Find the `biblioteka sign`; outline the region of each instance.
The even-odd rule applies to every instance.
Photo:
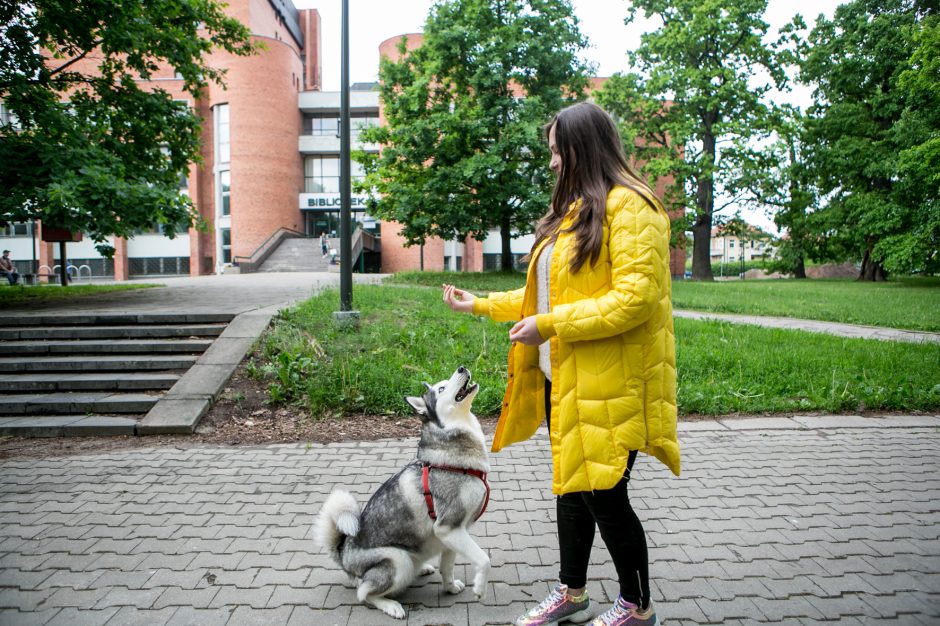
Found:
[[[340,194],[328,193],[304,193],[300,195],[300,209],[328,210],[341,210],[341,199]],[[350,210],[365,210],[367,207],[368,196],[352,195],[350,199]]]

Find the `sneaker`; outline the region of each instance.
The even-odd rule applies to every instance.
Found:
[[[583,623],[591,619],[593,612],[591,608],[591,603],[586,590],[579,596],[572,596],[567,593],[569,587],[559,583],[542,602],[537,606],[518,618],[513,622],[514,626],[545,626],[562,622]]]
[[[656,616],[652,603],[645,611],[640,611],[638,606],[623,599],[619,596],[617,600],[611,608],[594,619],[590,626],[655,626],[659,623]]]

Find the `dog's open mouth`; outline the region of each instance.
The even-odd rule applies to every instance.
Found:
[[[455,397],[456,402],[460,402],[466,398],[470,393],[475,392],[478,387],[477,383],[470,384],[470,377],[468,376],[461,387],[456,394]]]

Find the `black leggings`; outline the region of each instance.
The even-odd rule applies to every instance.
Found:
[[[642,525],[630,504],[628,494],[628,483],[637,452],[631,450],[623,478],[612,489],[570,493],[556,497],[556,509],[561,563],[559,577],[561,583],[576,589],[586,586],[587,571],[596,525],[611,556],[618,574],[621,595],[623,599],[645,609],[650,603],[647,541]],[[546,381],[546,417],[549,424],[551,411],[550,386]]]

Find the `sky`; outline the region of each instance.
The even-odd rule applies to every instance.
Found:
[[[434,0],[348,0],[350,25],[350,83],[376,81],[379,63],[378,46],[382,41],[401,34],[420,32]],[[658,26],[654,19],[647,20],[641,17],[628,26],[623,23],[629,0],[572,0],[582,33],[590,40],[583,57],[596,65],[596,76],[609,76],[616,72],[629,70],[626,52],[638,46],[641,34]],[[293,0],[297,9],[316,8],[320,12],[322,28],[322,57],[325,61],[322,68],[323,90],[338,91],[340,86],[341,0]],[[832,18],[836,7],[845,0],[769,0],[765,21],[770,25],[769,33],[774,34],[797,13],[802,14],[810,28],[820,13]],[[742,212],[749,221],[774,233],[776,229],[769,217],[757,212]],[[798,87],[784,97],[786,101],[802,106],[810,102],[810,90]]]

